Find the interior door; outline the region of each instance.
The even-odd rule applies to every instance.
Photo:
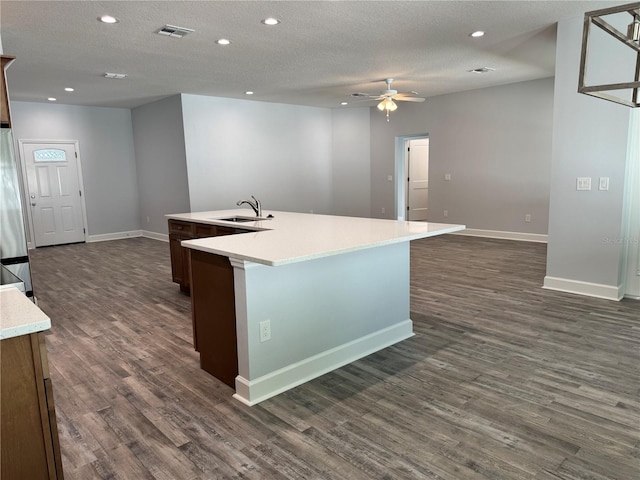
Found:
[[[24,143],[25,166],[27,173],[27,188],[34,231],[35,247],[80,242],[85,241],[84,217],[82,211],[81,188],[76,150],[74,143],[57,143],[53,144],[35,143]]]
[[[409,140],[408,164],[407,197],[407,219],[411,221],[427,220],[428,206],[428,182],[429,160],[429,138]]]

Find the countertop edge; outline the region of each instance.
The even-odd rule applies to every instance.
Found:
[[[434,236],[457,232],[463,230],[467,227],[463,225],[451,225],[450,227],[430,232],[424,232],[391,239],[374,242],[343,248],[283,259],[270,259],[254,257],[247,255],[243,255],[236,252],[198,244],[197,240],[186,240],[180,243],[185,247],[200,251],[219,255],[239,260],[252,262],[269,266],[279,266],[307,261],[330,256],[354,252],[361,250],[411,241]]]
[[[17,288],[13,287],[0,292],[0,296],[2,300],[0,307],[1,324],[0,331],[0,340],[5,340],[11,338],[47,330],[51,328],[51,319],[20,291]]]

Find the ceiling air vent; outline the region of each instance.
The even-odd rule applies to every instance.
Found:
[[[168,24],[156,31],[158,34],[177,38],[181,38],[194,31],[193,29],[189,29]]]
[[[110,73],[108,72],[104,74],[105,79],[106,78],[113,79],[123,79],[127,77],[128,76],[127,74],[119,73]]]
[[[474,73],[487,73],[497,70],[494,68],[484,66],[486,67],[475,68],[477,69],[470,70],[467,72]]]

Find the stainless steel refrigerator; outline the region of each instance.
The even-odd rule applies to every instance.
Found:
[[[15,286],[24,291],[27,296],[33,297],[25,227],[25,216],[23,206],[21,184],[17,161],[15,154],[12,132],[10,128],[2,128],[0,138],[0,164],[2,183],[2,188],[0,200],[0,240],[1,288],[7,285]]]

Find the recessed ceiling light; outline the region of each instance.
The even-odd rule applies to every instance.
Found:
[[[471,37],[472,37],[476,38],[481,37],[485,35],[485,32],[483,31],[475,31],[468,35]]]
[[[224,46],[231,44],[231,41],[225,38],[223,38],[216,40],[216,44]]]
[[[68,87],[64,88],[64,90],[68,92],[73,92],[74,90],[74,88]]]
[[[98,20],[104,23],[111,24],[118,23],[119,21],[117,18],[110,15],[104,15],[100,17],[99,16]]]
[[[268,26],[272,26],[277,25],[280,23],[280,20],[276,18],[272,17],[269,17],[264,19],[260,22]]]
[[[247,95],[252,95],[255,93],[252,91],[245,91],[244,93]]]
[[[344,101],[345,102],[341,102],[341,105],[348,105],[348,102]]]
[[[54,97],[48,97],[48,101],[54,102],[58,100]]]

